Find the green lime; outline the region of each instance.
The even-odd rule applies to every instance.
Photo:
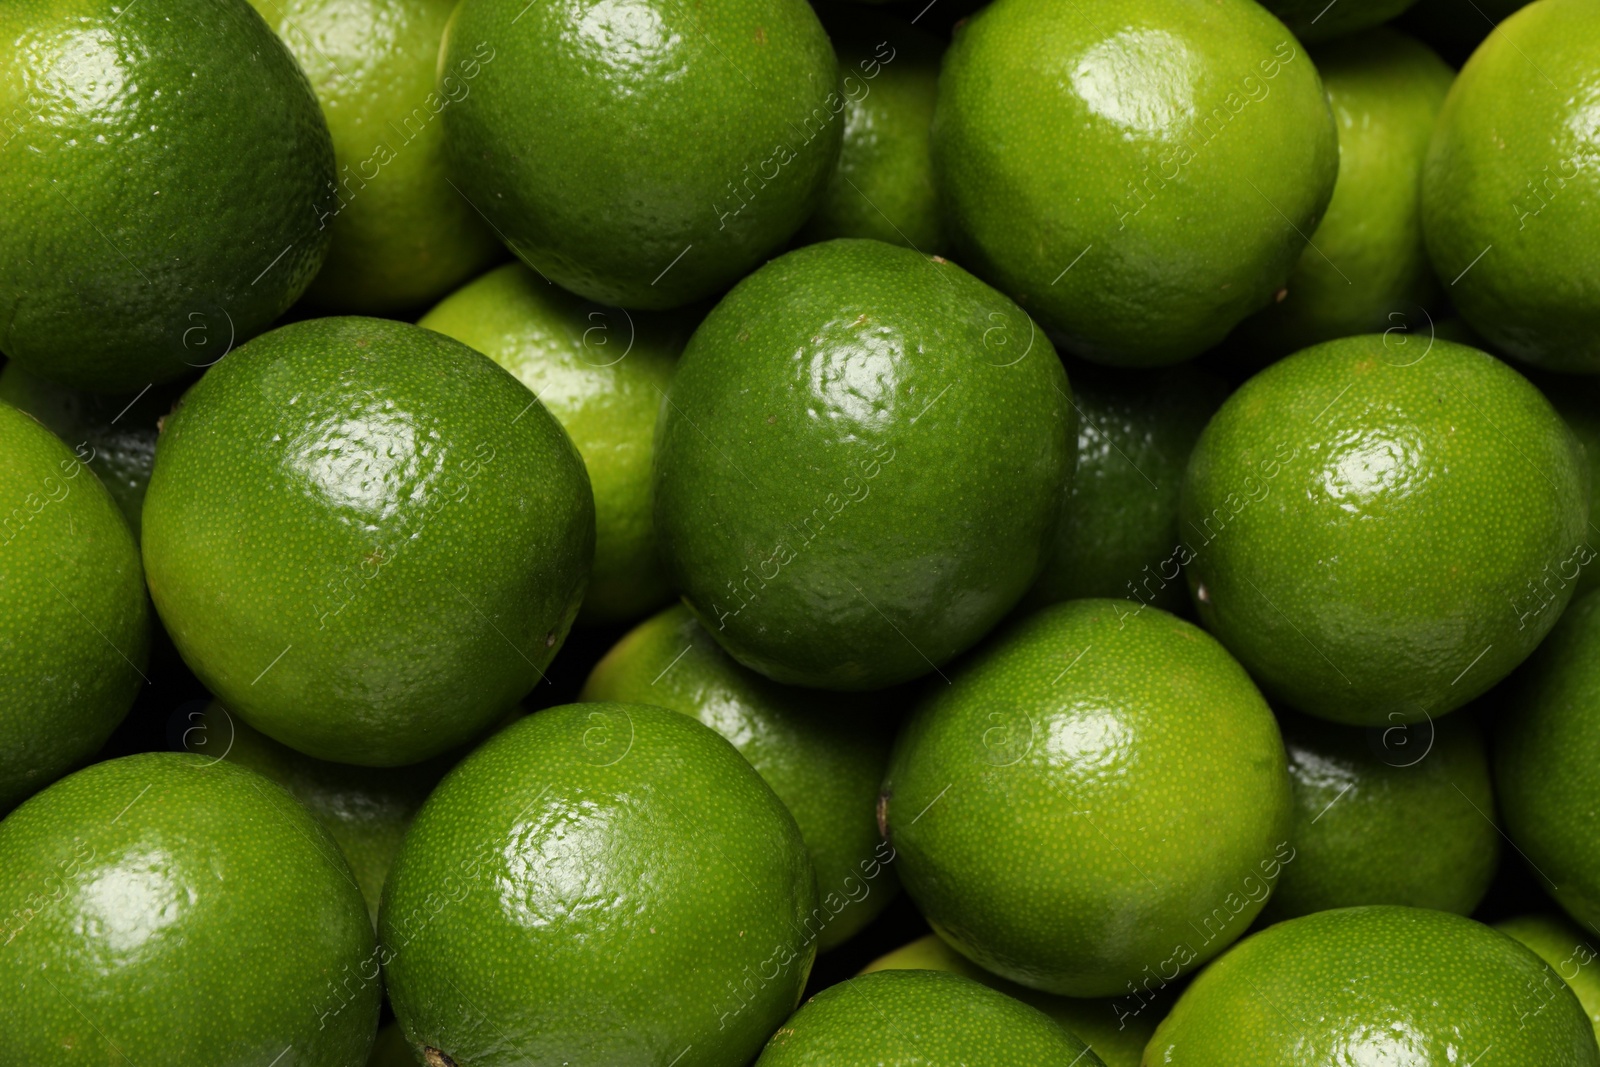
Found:
[[[654,478],[654,521],[666,572],[710,633],[740,662],[780,682],[834,689],[877,689],[921,676],[972,645],[1012,607],[1035,579],[1045,559],[1073,463],[1073,413],[1067,380],[1049,342],[1017,306],[952,263],[873,240],[838,240],[805,247],[773,261],[741,282],[703,321],[682,357],[658,431]]]
[[[74,453],[30,416],[0,402],[0,587],[0,746],[0,813],[93,755],[125,716],[140,686],[149,643],[149,621],[138,550],[114,502],[86,465],[90,452]]]
[[[840,158],[817,210],[800,234],[803,240],[818,241],[841,237],[871,238],[933,254],[944,250],[945,240],[931,163],[931,130],[943,44],[937,38],[897,18],[853,5],[823,9],[823,19],[833,38],[842,73],[841,88],[846,101]]]
[[[1242,319],[1270,303],[1284,284],[1331,196],[1338,168],[1338,139],[1317,72],[1301,45],[1267,11],[1249,0],[1099,0],[1092,14],[1055,0],[996,0],[960,27],[943,66],[933,130],[933,160],[955,245],[971,268],[1019,302],[1071,352],[1097,362],[1138,367],[1179,362],[1215,345]]]
[[[1416,0],[1291,0],[1268,0],[1263,6],[1282,21],[1300,40],[1308,44],[1315,44],[1379,26],[1407,10]],[[1326,70],[1319,55],[1316,63],[1326,76]]]
[[[39,1067],[95,1063],[171,1067],[264,1064],[292,1049],[296,1067],[362,1067],[378,1022],[381,997],[373,933],[358,890],[333,840],[285,791],[251,771],[186,753],[144,753],[96,764],[45,789],[0,823],[0,914],[4,914],[5,1061]]]
[[[679,317],[669,318],[596,305],[555,287],[521,264],[509,264],[468,284],[429,312],[418,324],[454,338],[485,354],[520,380],[562,424],[585,460],[594,495],[596,532],[594,561],[580,622],[629,621],[659,606],[671,595],[657,560],[650,510],[651,457],[656,421],[676,363],[692,325]]]
[[[182,391],[174,386],[154,386],[134,395],[100,394],[54,384],[27,372],[19,364],[9,363],[0,372],[0,399],[33,416],[65,442],[99,477],[128,522],[136,543],[139,539],[143,504],[154,456],[160,421],[171,409]]]
[[[1600,829],[1600,594],[1590,593],[1574,601],[1522,673],[1504,712],[1498,719],[1495,752],[1495,786],[1509,834],[1556,900],[1574,917],[1593,932],[1600,933],[1600,852],[1593,846]]]
[[[1431,260],[1461,315],[1480,333],[1513,357],[1554,370],[1600,372],[1600,214],[1592,208],[1600,192],[1600,159],[1596,155],[1592,98],[1600,89],[1600,9],[1590,0],[1537,0],[1503,21],[1477,50],[1456,79],[1438,119],[1424,169],[1422,202],[1424,231]]]
[[[1280,716],[1294,798],[1291,838],[1296,860],[1286,866],[1262,920],[1271,922],[1335,908],[1369,904],[1397,904],[1468,914],[1476,908],[1495,874],[1500,850],[1489,768],[1479,727],[1468,713],[1415,724],[1363,730],[1284,712]]]
[[[468,95],[490,52],[437,72],[441,39],[455,0],[250,0],[295,56],[315,90],[332,137],[336,168],[332,202],[324,206],[317,225],[331,233],[329,256],[306,296],[312,304],[339,313],[382,314],[410,309],[440,298],[504,254],[486,220],[453,188],[445,168],[442,112]]]
[[[636,308],[671,308],[713,295],[748,273],[793,235],[819,203],[838,156],[846,105],[833,48],[807,0],[698,0],[692,7],[673,0],[580,0],[559,4],[509,0],[462,0],[452,17],[441,54],[441,72],[461,70],[477,60],[479,74],[443,115],[448,163],[463,193],[523,261],[558,284],[593,300]]]
[[[111,0],[15,0],[0,6],[0,323],[0,350],[37,375],[72,387],[130,393],[214,362],[228,346],[261,331],[306,289],[327,253],[328,237],[318,218],[334,204],[332,145],[313,93],[292,57],[244,0],[167,0],[152,4]]]
[[[885,836],[896,850],[898,874],[936,933],[983,968],[1032,988],[1075,997],[1136,996],[1135,986],[1159,974],[1153,994],[1239,937],[1264,905],[1282,868],[1294,855],[1289,842],[1290,792],[1283,746],[1271,711],[1242,668],[1204,631],[1158,609],[1130,611],[1118,600],[1082,600],[1047,607],[994,637],[926,696],[897,739],[878,812]]]
[[[986,971],[955,951],[936,935],[929,934],[875,960],[863,969],[863,974],[884,970],[926,970],[955,972],[982,983],[1037,1008],[1088,1045],[1107,1067],[1139,1067],[1143,1050],[1159,1021],[1162,1002],[1124,1004],[1118,999],[1080,999],[1056,996],[1016,985]]]
[[[1267,692],[1300,711],[1352,725],[1392,726],[1441,716],[1487,690],[1525,658],[1559,617],[1587,555],[1588,473],[1581,446],[1538,390],[1506,364],[1465,345],[1401,334],[1353,337],[1308,348],[1267,368],[1236,391],[1208,425],[1190,459],[1181,505],[1186,573],[1202,622],[1235,654]]]
[[[723,736],[743,754],[794,816],[817,873],[818,903],[803,925],[822,951],[846,941],[878,915],[899,889],[889,864],[895,857],[879,836],[874,807],[893,736],[894,717],[879,706],[881,699],[824,693],[779,685],[739,665],[713,641],[685,606],[676,605],[633,629],[595,665],[579,699],[653,704],[688,714]]]
[[[1344,39],[1312,52],[1335,116],[1340,146],[1338,180],[1326,212],[1286,284],[1280,300],[1243,324],[1233,340],[1273,359],[1312,344],[1341,337],[1396,328],[1424,332],[1439,291],[1423,242],[1420,208],[1421,170],[1436,116],[1455,75],[1429,47],[1385,27]]]
[[[1471,920],[1444,912],[1395,906],[1369,906],[1326,911],[1280,923],[1246,939],[1198,976],[1161,1024],[1146,1051],[1146,1063],[1174,1067],[1325,1067],[1332,1064],[1437,1067],[1502,1064],[1578,1067],[1600,1065],[1600,1050],[1579,1002],[1537,955],[1511,938]]]
[[[1053,553],[1024,604],[1030,606],[1085,597],[1124,597],[1169,611],[1184,610],[1188,601],[1177,553],[1181,540],[1178,522],[1179,494],[1188,457],[1204,426],[1229,393],[1225,381],[1189,366],[1131,373],[1077,363],[1071,368],[1078,440],[1076,471],[1065,497]]]
[[[146,502],[143,547],[151,595],[173,641],[198,678],[235,714],[276,740],[321,759],[375,766],[410,764],[464,743],[502,715],[537,683],[567,634],[582,596],[593,547],[593,504],[582,460],[558,422],[510,374],[459,342],[405,323],[352,317],[305,321],[280,328],[236,350],[191,388],[165,425]]]
[[[401,1027],[420,1060],[484,1067],[576,1062],[662,1064],[690,1054],[704,1067],[744,1067],[799,1000],[816,950],[802,929],[816,902],[814,875],[794,819],[744,758],[717,734],[684,714],[645,705],[588,702],[543,710],[502,731],[457,766],[427,801],[409,831],[386,887],[379,925],[386,985]]]
[[[1548,964],[1576,995],[1596,1032],[1600,1035],[1600,961],[1600,953],[1579,930],[1563,919],[1550,915],[1525,915],[1495,923],[1495,928],[1523,943]],[[1555,982],[1547,976],[1541,984],[1540,1004],[1558,1000]],[[1530,1006],[1532,1012],[1539,1010],[1536,1004]]]
[[[960,975],[929,970],[888,970],[850,978],[815,995],[773,1035],[757,1062],[757,1067],[1105,1067],[1101,1059],[1081,1041],[1035,1009]]]
[[[289,791],[323,827],[339,847],[360,890],[375,925],[384,881],[413,815],[459,754],[450,752],[418,766],[402,768],[373,768],[326,762],[306,756],[260,733],[214,702],[202,712],[192,712],[182,724],[181,743],[187,752],[230,762],[261,774]]]

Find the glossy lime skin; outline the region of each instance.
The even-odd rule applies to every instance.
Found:
[[[1600,717],[1600,594],[1590,593],[1574,601],[1524,671],[1497,724],[1495,751],[1495,787],[1510,837],[1552,887],[1550,891],[1567,912],[1593,932],[1600,933],[1600,827],[1600,744],[1596,740]]]
[[[1494,928],[1524,944],[1548,964],[1576,995],[1596,1032],[1600,1036],[1600,953],[1577,928],[1563,919],[1552,915],[1523,915],[1496,923]],[[1556,999],[1552,994],[1553,984],[1548,980],[1541,984],[1540,1002]]]
[[[582,622],[631,621],[661,605],[671,594],[657,560],[650,508],[651,458],[656,421],[677,360],[692,328],[692,322],[598,305],[561,290],[520,264],[508,264],[466,285],[429,312],[418,324],[454,338],[487,355],[521,381],[561,423],[584,459],[595,498],[596,532],[594,563],[580,618]]]
[[[889,970],[858,976],[818,992],[775,1033],[756,1062],[758,1067],[1077,1067],[1104,1067],[1100,1057],[1038,1010],[961,975],[931,970]]]
[[[1397,904],[1469,915],[1481,900],[1496,871],[1501,848],[1488,762],[1479,728],[1469,714],[1447,716],[1435,722],[1363,730],[1285,712],[1280,715],[1294,797],[1294,821],[1290,836],[1297,858],[1285,868],[1262,919],[1268,923],[1325,910],[1368,904]]]
[[[868,238],[906,246],[932,255],[943,251],[946,241],[932,169],[931,130],[943,44],[936,38],[901,19],[852,5],[828,8],[823,15],[841,64],[841,89],[847,101],[839,161],[828,182],[821,203],[799,236],[809,242],[845,237]]]
[[[1140,1067],[1141,1054],[1159,1019],[1158,1009],[1138,1012],[1139,1005],[1131,1000],[1125,1005],[1121,999],[1080,999],[1055,996],[1019,986],[982,969],[950,947],[936,935],[927,935],[875,960],[862,970],[863,974],[884,970],[924,970],[953,972],[982,983],[1042,1011],[1064,1029],[1088,1045],[1107,1067]]]
[[[146,753],[95,764],[35,796],[0,823],[0,914],[4,915],[0,978],[7,1004],[6,1062],[41,1067],[95,1063],[169,1067],[257,1067],[277,1057],[298,1067],[362,1067],[376,1030],[382,991],[373,960],[375,939],[358,891],[333,840],[285,791],[253,772],[188,753]]]
[[[419,765],[405,768],[373,768],[315,760],[273,740],[214,702],[202,712],[193,712],[181,724],[183,749],[214,760],[225,760],[256,772],[286,789],[323,827],[338,846],[363,897],[375,927],[384,881],[412,818],[434,786],[451,765],[457,753],[448,753]]]
[[[995,636],[925,697],[897,739],[878,812],[904,885],[937,934],[989,971],[1038,990],[1082,998],[1126,993],[1152,967],[1167,981],[1211,957],[1244,932],[1267,899],[1283,865],[1294,857],[1289,841],[1290,791],[1277,723],[1250,679],[1215,640],[1196,627],[1156,608],[1134,613],[1118,600],[1078,600],[1045,608]]]
[[[333,150],[315,98],[293,58],[244,0],[178,0],[149,6],[112,0],[17,0],[0,11],[0,193],[6,219],[0,237],[0,350],[32,372],[62,384],[108,392],[133,392],[209,364],[230,339],[241,342],[266,327],[306,289],[327,253],[328,237],[316,221],[332,200]]]
[[[464,0],[453,15],[441,54],[442,70],[492,53],[468,93],[443,112],[447,154],[455,182],[522,260],[562,287],[605,304],[647,308],[674,308],[725,289],[783,244],[816,208],[837,159],[846,105],[833,48],[806,0],[701,0],[690,8],[672,0],[566,0],[528,5],[525,0]]]
[[[472,1067],[535,1063],[594,1062],[668,1066],[687,1046],[708,1067],[746,1064],[799,1000],[816,951],[802,930],[817,900],[814,875],[795,821],[746,760],[716,733],[681,713],[644,705],[585,702],[543,710],[500,732],[452,771],[425,804],[409,832],[387,884],[379,925],[387,988],[401,1027],[419,1057],[429,1047]]]
[[[960,260],[1023,305],[1069,351],[1096,362],[1137,367],[1180,362],[1216,344],[1244,317],[1269,303],[1287,278],[1330,198],[1339,165],[1336,133],[1320,80],[1303,47],[1259,5],[1241,0],[1093,0],[1081,9],[1047,0],[997,0],[960,27],[942,68],[933,132],[933,162]]]
[[[1190,459],[1180,511],[1189,557],[1186,573],[1202,622],[1236,655],[1267,692],[1299,711],[1351,725],[1389,726],[1438,717],[1487,690],[1527,656],[1559,617],[1584,556],[1589,494],[1587,465],[1578,442],[1538,390],[1512,368],[1475,348],[1411,334],[1351,337],[1306,349],[1268,367],[1237,390],[1208,425]]]
[[[232,353],[192,388],[165,425],[146,501],[143,549],[151,595],[174,643],[198,678],[234,713],[272,738],[317,758],[373,766],[414,763],[473,738],[535,685],[567,634],[581,599],[593,548],[593,502],[581,459],[560,425],[509,373],[457,341],[401,322],[350,317],[306,321],[277,329]]]
[[[485,220],[451,185],[444,163],[443,111],[468,94],[487,54],[472,57],[442,72],[436,70],[444,27],[455,6],[453,0],[250,0],[307,72],[332,136],[336,169],[332,199],[316,222],[332,236],[327,259],[306,295],[312,304],[336,313],[385,314],[416,307],[443,296],[503,255],[503,248]]]
[[[123,719],[142,683],[149,641],[149,622],[139,553],[113,500],[82,460],[30,416],[0,402],[0,571],[0,813],[5,811],[93,754]]]
[[[1326,0],[1269,0],[1262,6],[1282,20],[1298,39],[1308,44],[1316,44],[1379,26],[1407,10],[1415,0],[1342,0],[1332,5]],[[1316,64],[1327,78],[1327,73],[1319,57]]]
[[[658,429],[654,474],[654,524],[667,573],[710,633],[740,662],[782,683],[848,690],[883,688],[927,673],[977,641],[1027,591],[1044,562],[1073,460],[1073,412],[1067,378],[1046,337],[1015,304],[949,262],[879,242],[843,239],[806,247],[778,258],[740,283],[703,321],[683,355]]]
[[[1521,9],[1498,26],[1460,71],[1438,119],[1423,173],[1423,225],[1431,260],[1462,316],[1491,342],[1518,359],[1553,370],[1600,373],[1600,214],[1593,209],[1600,192],[1600,154],[1595,153],[1591,100],[1600,90],[1600,57],[1593,44],[1600,35],[1600,11],[1588,0],[1540,0]]]
[[[794,816],[817,873],[818,903],[806,925],[824,951],[849,939],[876,916],[898,891],[898,880],[888,864],[895,856],[881,840],[875,816],[876,798],[893,739],[894,711],[879,697],[847,697],[779,685],[735,662],[704,630],[685,606],[675,605],[636,627],[596,664],[582,691],[581,700],[655,704],[688,714],[724,737],[742,753]]]
[[[31,374],[14,362],[0,370],[0,399],[35,417],[55,434],[97,474],[126,519],[136,542],[139,538],[143,503],[154,459],[159,420],[170,411],[181,392],[176,386],[154,386],[140,395],[100,394],[58,385]]]
[[[1146,1053],[1146,1063],[1183,1067],[1325,1067],[1330,1064],[1404,1064],[1408,1067],[1455,1067],[1471,1063],[1587,1067],[1600,1063],[1600,1051],[1580,1004],[1533,952],[1506,936],[1469,919],[1437,911],[1394,906],[1371,906],[1321,912],[1272,926],[1242,942],[1205,971],[1187,989],[1157,1031]]]
[[[1076,471],[1063,500],[1063,511],[1050,560],[1024,602],[1028,607],[1085,597],[1122,597],[1170,611],[1182,610],[1188,599],[1175,549],[1179,543],[1178,510],[1179,494],[1188,457],[1203,428],[1230,391],[1223,379],[1191,367],[1127,373],[1078,363],[1071,368],[1078,439]]]
[[[1423,243],[1420,202],[1421,170],[1436,117],[1455,74],[1428,46],[1396,31],[1381,27],[1312,51],[1333,110],[1340,146],[1338,179],[1328,208],[1285,285],[1283,297],[1242,325],[1234,340],[1261,349],[1263,357],[1276,358],[1317,342],[1399,327],[1426,334],[1439,289]]]

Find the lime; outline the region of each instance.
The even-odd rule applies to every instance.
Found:
[[[1267,368],[1236,391],[1211,421],[1191,456],[1181,502],[1186,572],[1202,622],[1236,655],[1267,692],[1297,710],[1353,725],[1392,726],[1439,717],[1489,689],[1527,656],[1560,615],[1587,550],[1588,474],[1581,446],[1536,388],[1505,364],[1478,350],[1443,340],[1396,334],[1353,337],[1310,347]]]
[[[442,113],[449,165],[462,191],[522,260],[558,284],[593,300],[630,307],[670,308],[710,296],[738,280],[790,238],[816,207],[837,160],[845,107],[835,54],[807,0],[700,0],[690,7],[673,0],[577,0],[565,5],[521,0],[462,0],[452,17],[441,54],[441,72],[479,70],[470,87]]]
[[[410,309],[441,297],[505,254],[489,225],[453,187],[444,165],[443,111],[469,94],[488,53],[436,73],[441,39],[455,0],[250,0],[299,61],[318,97],[332,137],[336,168],[333,201],[325,206],[317,224],[331,233],[329,256],[306,295],[312,304],[339,313],[384,314]]]
[[[1066,377],[1047,339],[1015,304],[947,261],[875,241],[842,239],[797,249],[757,270],[721,301],[696,331],[680,363],[658,431],[654,476],[654,520],[666,572],[709,632],[740,662],[780,682],[834,689],[878,689],[926,674],[976,642],[1027,591],[1044,562],[1073,465],[1073,415]]]
[[[1130,612],[1120,600],[1080,600],[1045,608],[994,637],[950,675],[949,685],[932,685],[896,743],[878,812],[905,887],[933,928],[954,947],[989,971],[1036,989],[1080,998],[1130,994],[1152,974],[1155,993],[1238,938],[1263,907],[1283,866],[1295,857],[1289,841],[1290,795],[1282,741],[1270,710],[1242,668],[1207,633],[1156,608]]]
[[[1245,316],[1269,304],[1283,285],[1330,198],[1338,168],[1338,139],[1317,72],[1300,43],[1260,6],[1248,0],[1096,0],[1086,9],[1049,0],[996,0],[960,27],[943,65],[933,129],[934,166],[961,261],[1015,299],[1075,355],[1108,364],[1147,366],[1180,362],[1216,344]]]
[[[376,766],[411,764],[468,741],[501,716],[537,683],[564,639],[581,600],[593,547],[593,503],[581,458],[560,426],[514,377],[463,344],[408,324],[353,317],[312,320],[279,328],[232,353],[194,386],[165,424],[146,501],[143,550],[152,597],[174,643],[195,674],[228,709],[270,737],[319,759]]]
[[[5,403],[0,403],[0,588],[0,758],[0,813],[93,755],[125,716],[142,682],[149,641],[147,605],[138,551],[111,497],[85,465],[94,453],[71,451],[38,422]]]
[[[135,391],[212,363],[232,344],[261,331],[304,291],[325,258],[329,236],[318,221],[334,204],[332,144],[314,96],[293,58],[244,0],[167,0],[154,4],[108,0],[16,0],[0,7],[0,205],[0,350],[33,373],[61,384],[107,392]]]
[[[476,348],[517,377],[563,425],[584,459],[594,494],[596,535],[594,562],[580,622],[629,621],[659,606],[670,594],[657,560],[650,505],[651,455],[656,422],[674,367],[693,323],[593,304],[555,287],[520,264],[509,264],[470,283],[434,308],[418,323]]]

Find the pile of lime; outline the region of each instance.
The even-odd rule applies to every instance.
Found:
[[[0,1067],[1600,1067],[1600,0],[4,0],[0,24]]]

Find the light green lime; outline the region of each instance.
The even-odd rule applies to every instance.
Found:
[[[942,45],[936,38],[901,19],[854,5],[824,7],[822,12],[841,64],[841,89],[847,102],[840,158],[818,208],[800,234],[801,240],[818,241],[839,237],[871,238],[935,254],[944,250],[945,237],[931,162],[931,131]]]
[[[437,70],[441,39],[455,0],[249,0],[295,56],[315,90],[332,137],[336,168],[331,200],[318,215],[318,227],[332,234],[329,255],[307,294],[309,302],[335,313],[387,314],[427,304],[474,275],[505,253],[488,224],[452,185],[444,163],[442,112],[471,93],[483,64],[494,61],[492,49],[462,59],[449,69]]]
[[[1333,111],[1339,139],[1339,176],[1326,212],[1275,303],[1241,325],[1231,342],[1258,350],[1257,359],[1270,360],[1312,344],[1350,335],[1404,328],[1425,335],[1439,290],[1423,241],[1421,221],[1421,170],[1436,116],[1455,75],[1425,44],[1385,27],[1353,36],[1312,51]]]
[[[692,330],[693,319],[601,306],[561,290],[520,264],[510,264],[485,275],[450,296],[420,320],[419,325],[448,335],[487,355],[519,379],[565,428],[587,466],[595,502],[595,559],[579,620],[586,622],[630,621],[662,604],[670,592],[657,560],[650,505],[650,475],[655,427],[678,355]]]
[[[1143,988],[1154,994],[1240,937],[1265,904],[1284,865],[1291,862],[1290,790],[1282,741],[1269,708],[1243,669],[1204,631],[1156,608],[1132,610],[1127,600],[1076,600],[1043,609],[996,635],[927,691],[896,743],[879,808],[884,834],[897,853],[897,873],[935,932],[985,969],[1032,988],[1075,997],[1121,996],[1128,1006]]]

